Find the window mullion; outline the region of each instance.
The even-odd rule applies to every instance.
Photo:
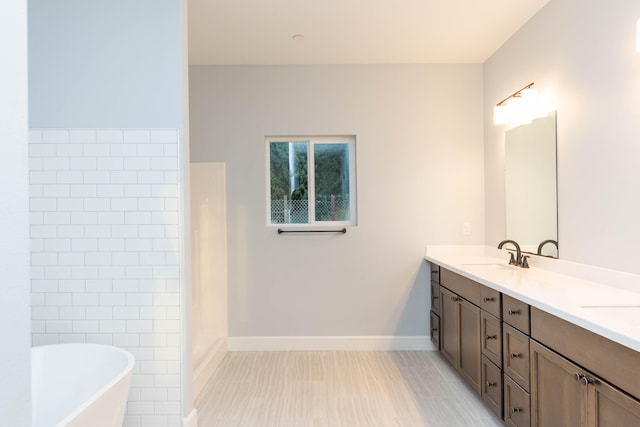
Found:
[[[357,194],[356,189],[356,153],[355,140],[354,142],[349,143],[349,147],[348,151],[349,155],[349,198],[350,222],[353,224],[355,224],[357,212],[357,208],[356,197]]]
[[[309,224],[312,225],[316,223],[315,216],[315,202],[316,198],[315,191],[315,172],[314,147],[314,143],[310,139],[308,150],[307,176],[308,188],[308,202]]]

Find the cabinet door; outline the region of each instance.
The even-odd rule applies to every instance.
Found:
[[[587,417],[588,421],[587,426],[592,427],[621,426],[640,426],[640,402],[623,393],[606,383],[594,377],[587,376],[590,384],[586,387],[588,396],[587,411]]]
[[[462,377],[466,379],[479,395],[481,392],[481,353],[480,330],[480,308],[461,298],[459,302],[460,345],[458,369]]]
[[[441,287],[440,290],[440,346],[443,356],[457,369],[458,365],[459,343],[459,308],[458,301],[459,297],[445,288]]]
[[[531,425],[535,427],[559,426],[566,427],[585,425],[585,401],[587,389],[580,381],[584,373],[580,368],[535,341],[531,341],[530,347],[531,353]],[[610,425],[630,425],[632,424],[608,424]]]

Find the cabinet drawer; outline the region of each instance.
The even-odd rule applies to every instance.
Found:
[[[432,280],[431,285],[431,311],[432,311],[439,315],[440,313],[440,306],[439,302],[440,294],[440,285]]]
[[[501,294],[500,292],[482,285],[480,290],[481,302],[481,308],[494,316],[501,319]]]
[[[530,322],[529,305],[525,303],[507,295],[502,295],[502,320],[519,330],[528,335],[530,334]]]
[[[440,266],[437,265],[433,263],[431,263],[431,281],[433,282],[440,283]]]
[[[440,348],[440,318],[434,311],[430,311],[430,334],[431,340],[438,351]]]
[[[506,375],[504,375],[504,421],[506,425],[520,427],[530,427],[530,395],[511,379]]]
[[[489,359],[482,355],[482,398],[485,403],[499,418],[502,418],[502,405],[503,401],[502,390],[502,373],[500,369],[492,363]]]
[[[524,389],[529,391],[530,379],[530,354],[529,337],[506,324],[503,324],[503,362],[504,372],[508,375]]]
[[[478,307],[480,306],[480,285],[479,283],[441,267],[440,272],[440,284]]]
[[[482,354],[491,360],[497,367],[502,367],[502,322],[498,319],[490,314],[483,311],[481,313],[481,342]]]

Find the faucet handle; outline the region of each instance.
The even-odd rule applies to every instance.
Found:
[[[512,252],[510,252],[510,256],[509,265],[517,265],[516,262],[514,255],[514,253]]]
[[[525,255],[523,255],[522,260],[521,268],[529,268],[528,260],[529,256]]]

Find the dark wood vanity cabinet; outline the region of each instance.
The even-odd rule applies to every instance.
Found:
[[[640,426],[640,401],[629,396],[612,386],[596,377],[591,378],[592,382],[587,388],[587,426],[592,427],[619,426]]]
[[[440,349],[443,356],[448,360],[450,364],[457,368],[457,362],[459,351],[459,322],[457,319],[457,305],[454,299],[456,295],[447,289],[440,287]]]
[[[577,366],[536,342],[531,341],[531,373],[532,407],[532,426],[554,426],[579,427],[586,424],[586,420],[581,413],[583,403],[586,398],[586,389],[581,383],[581,378],[584,372]]]
[[[489,408],[498,418],[502,418],[503,406],[503,375],[501,369],[491,361],[483,354],[481,358],[481,398]]]
[[[458,360],[458,369],[463,378],[480,394],[481,368],[480,327],[480,309],[466,300],[462,299],[459,302],[459,336],[460,348]]]
[[[431,284],[431,310],[434,314],[439,315],[440,313],[440,305],[439,301],[440,295],[440,284],[432,281]]]
[[[441,326],[440,347],[443,355],[479,395],[481,391],[480,386],[481,377],[480,356],[480,308],[442,286],[440,290],[440,320]]]
[[[526,335],[530,335],[530,310],[529,305],[508,295],[503,295],[502,318],[505,323],[507,323],[520,331]]]
[[[517,427],[529,426],[531,417],[530,406],[530,394],[520,386],[507,375],[503,375],[504,383],[504,421],[506,425]],[[550,424],[548,427],[553,426],[557,424]],[[556,426],[560,427],[563,425],[559,424]]]
[[[640,354],[607,339],[533,307],[531,319],[532,338],[530,346],[531,358],[531,382],[532,426],[547,426],[552,425],[565,426],[640,426],[640,401],[636,399],[639,395],[640,387]]]
[[[440,323],[439,316],[432,311],[430,313],[430,336],[431,340],[437,349],[441,348],[440,347]]]
[[[529,305],[510,296],[502,295],[502,347],[504,382],[503,386],[504,392],[504,406],[503,419],[507,425],[521,427],[530,425],[530,347],[529,343],[530,323],[530,310]]]
[[[598,377],[533,340],[531,344],[532,364],[531,369],[532,391],[532,426],[587,426],[591,427],[602,426],[640,426],[640,402],[625,394]]]
[[[488,407],[509,426],[564,427],[578,426],[597,427],[612,426],[617,427],[640,426],[640,362],[640,353],[623,346],[529,305],[513,297],[501,293],[451,271],[432,264],[431,337],[443,356],[481,397]]]
[[[440,283],[440,268],[437,264],[431,263],[431,282]]]
[[[503,368],[505,375],[507,375],[522,387],[524,390],[529,391],[530,377],[530,362],[529,337],[521,332],[510,326],[506,323],[503,327]]]
[[[501,294],[500,292],[482,285],[480,287],[480,306],[482,310],[490,314],[496,318],[501,318]]]
[[[502,323],[499,319],[484,311],[481,311],[481,346],[482,354],[495,364],[498,368],[502,368]]]
[[[431,263],[430,300],[430,335],[432,343],[433,343],[438,351],[440,348],[440,304],[440,268],[438,265]]]

